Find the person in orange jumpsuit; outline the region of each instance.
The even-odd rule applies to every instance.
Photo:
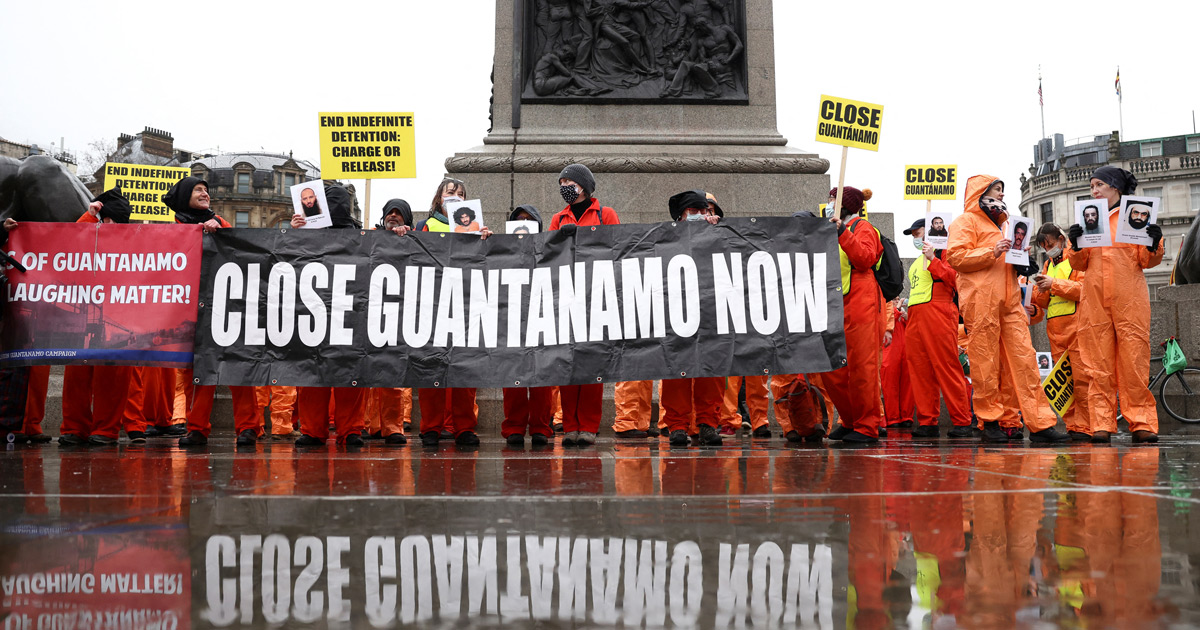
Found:
[[[652,427],[651,417],[654,380],[621,382],[615,383],[614,396],[615,414],[613,427],[614,435],[621,439],[642,439],[650,436],[653,428],[653,435],[658,436],[657,427]]]
[[[1047,334],[1051,347],[1053,360],[1057,362],[1063,354],[1067,354],[1071,363],[1074,388],[1074,403],[1062,414],[1068,433],[1073,441],[1090,441],[1092,437],[1087,404],[1089,380],[1080,358],[1077,334],[1078,320],[1077,311],[1082,292],[1083,272],[1073,269],[1065,254],[1067,240],[1061,229],[1050,222],[1040,228],[1036,236],[1036,243],[1047,253],[1047,258],[1034,280],[1032,302],[1045,313]]]
[[[1109,247],[1078,248],[1078,240],[1084,229],[1075,223],[1068,231],[1071,247],[1068,256],[1072,268],[1085,272],[1078,316],[1079,355],[1089,379],[1088,406],[1093,442],[1108,442],[1116,430],[1117,402],[1119,397],[1121,414],[1129,424],[1135,443],[1157,443],[1158,423],[1156,402],[1148,388],[1150,347],[1149,342],[1150,311],[1148,289],[1143,271],[1161,264],[1164,253],[1161,227],[1151,224],[1144,228],[1152,243],[1146,246],[1115,242]],[[1131,172],[1105,165],[1095,170],[1090,181],[1092,198],[1107,200],[1110,208],[1109,221],[1112,234],[1116,235],[1121,197],[1136,192],[1137,180]]]
[[[968,333],[968,352],[971,368],[975,414],[984,422],[984,441],[1007,442],[1011,438],[1001,427],[1002,419],[1012,423],[1016,418],[1005,417],[1002,382],[1006,364],[1012,379],[1012,389],[1032,442],[1059,442],[1069,440],[1068,434],[1056,429],[1057,419],[1041,390],[1036,358],[1028,328],[1029,319],[1023,307],[1017,279],[1018,270],[1003,259],[1011,244],[1000,229],[1009,218],[1003,200],[1004,183],[990,174],[969,177],[965,191],[964,212],[952,222],[945,259],[958,274],[959,303]]]
[[[261,415],[269,408],[270,413],[271,439],[277,440],[293,439],[293,417],[298,393],[296,387],[282,386],[254,386],[256,403],[256,415]]]
[[[863,444],[876,444],[885,420],[881,391],[881,352],[885,329],[885,310],[886,304],[874,275],[874,268],[881,258],[883,250],[879,232],[861,216],[865,201],[871,198],[871,191],[846,186],[843,190],[840,216],[829,219],[837,225],[842,281],[844,324],[847,356],[845,367],[831,372],[813,375],[813,379],[828,394],[839,414],[840,426],[830,433],[830,439]],[[834,203],[838,190],[830,190],[830,203]]]
[[[721,435],[734,435],[737,428],[742,426],[742,416],[739,410],[739,398],[744,384],[744,400],[750,417],[751,437],[765,439],[772,437],[769,425],[768,407],[770,396],[768,389],[769,377],[764,375],[754,376],[731,376],[727,378],[723,407]]]
[[[723,442],[718,430],[721,420],[721,412],[724,403],[725,377],[667,378],[660,383],[660,404],[664,411],[664,420],[670,430],[669,441],[672,446],[686,446],[689,442],[689,429],[693,418],[698,430],[698,442],[702,445],[719,445]],[[711,210],[705,192],[698,190],[690,190],[673,195],[669,201],[669,211],[673,221],[700,221],[714,226],[724,214],[719,206]]]
[[[103,446],[115,445],[125,416],[125,410],[133,368],[128,366],[69,365],[65,368],[62,399],[63,417],[58,443],[63,446],[74,446],[87,444]],[[89,206],[87,211],[77,219],[77,223],[94,224],[128,223],[132,208],[118,190],[110,190],[97,197]],[[145,442],[144,434],[136,429],[127,433],[132,442]]]
[[[828,416],[828,406],[824,399],[821,390],[811,384],[805,374],[792,374],[788,375],[773,375],[770,380],[771,394],[774,401],[775,419],[788,442],[801,442],[818,443],[822,442],[827,432],[825,424]]]
[[[176,223],[185,224],[198,224],[206,235],[218,229],[231,227],[229,223],[212,211],[207,181],[189,175],[175,184],[162,197],[162,202],[174,211]],[[192,384],[187,390],[187,417],[186,422],[188,433],[179,439],[178,444],[182,447],[206,445],[211,431],[211,413],[216,390],[215,385],[199,385],[194,383],[191,369],[181,369],[176,372]],[[263,428],[262,416],[257,414],[253,387],[243,386],[230,386],[234,412],[235,429],[239,446],[254,445]]]
[[[558,181],[560,194],[568,205],[551,218],[549,230],[557,230],[566,225],[587,226],[611,225],[620,223],[617,213],[613,208],[601,205],[592,195],[597,187],[592,172],[583,164],[573,163],[565,167],[560,173]],[[601,420],[603,385],[599,382],[582,385],[570,385],[558,387],[563,414],[564,446],[578,445],[583,446],[594,444]]]
[[[142,443],[147,436],[145,432],[150,426],[163,427],[170,425],[173,409],[174,369],[143,366],[135,366],[131,368],[129,393],[125,410],[125,427],[127,435],[134,433],[142,433],[136,441],[131,437],[131,442]],[[170,379],[170,395],[163,381],[163,373],[168,374]]]
[[[905,362],[909,375],[917,412],[918,426],[911,434],[917,438],[930,438],[939,436],[938,421],[941,409],[940,400],[944,398],[953,426],[947,435],[952,438],[978,438],[970,406],[970,386],[963,372],[958,353],[958,330],[959,310],[954,302],[958,273],[943,261],[944,251],[936,249],[924,242],[926,220],[922,217],[903,233],[913,237],[914,246],[922,253],[908,269],[910,287]]]
[[[908,316],[907,307],[902,298],[897,298],[885,307],[886,320],[881,375],[886,427],[911,428],[914,411],[914,402],[910,376],[906,367],[906,357],[910,350],[908,346],[906,333]]]
[[[22,431],[27,441],[34,443],[46,443],[51,441],[52,437],[43,432],[41,424],[44,419],[50,369],[48,365],[29,367],[29,381],[27,389],[24,420]]]

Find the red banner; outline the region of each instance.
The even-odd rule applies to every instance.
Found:
[[[185,367],[191,365],[196,322],[202,239],[199,225],[23,223],[10,233],[6,250],[28,270],[5,268],[4,309],[0,325],[0,366],[51,364],[122,364]]]

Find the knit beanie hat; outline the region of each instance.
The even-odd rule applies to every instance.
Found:
[[[860,190],[853,187],[845,186],[842,198],[842,207],[843,211],[851,211],[855,213],[861,212],[864,206],[864,202],[868,200],[872,197],[872,191],[869,189]],[[837,193],[837,188],[833,188],[828,195],[831,197],[835,197]]]
[[[560,172],[559,179],[568,179],[573,181],[581,187],[585,196],[590,197],[594,191],[596,186],[595,180],[591,171],[584,164],[574,163],[568,165]]]

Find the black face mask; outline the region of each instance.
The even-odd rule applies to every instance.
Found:
[[[575,186],[567,185],[560,185],[560,193],[565,202],[570,205],[576,202],[580,195]]]

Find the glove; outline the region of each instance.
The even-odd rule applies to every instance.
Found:
[[[1073,249],[1078,249],[1078,238],[1083,235],[1083,228],[1078,224],[1072,224],[1068,230],[1068,238]]]
[[[1146,234],[1151,237],[1153,243],[1146,247],[1152,252],[1156,250],[1162,238],[1162,230],[1157,224],[1151,224],[1146,227]]]

